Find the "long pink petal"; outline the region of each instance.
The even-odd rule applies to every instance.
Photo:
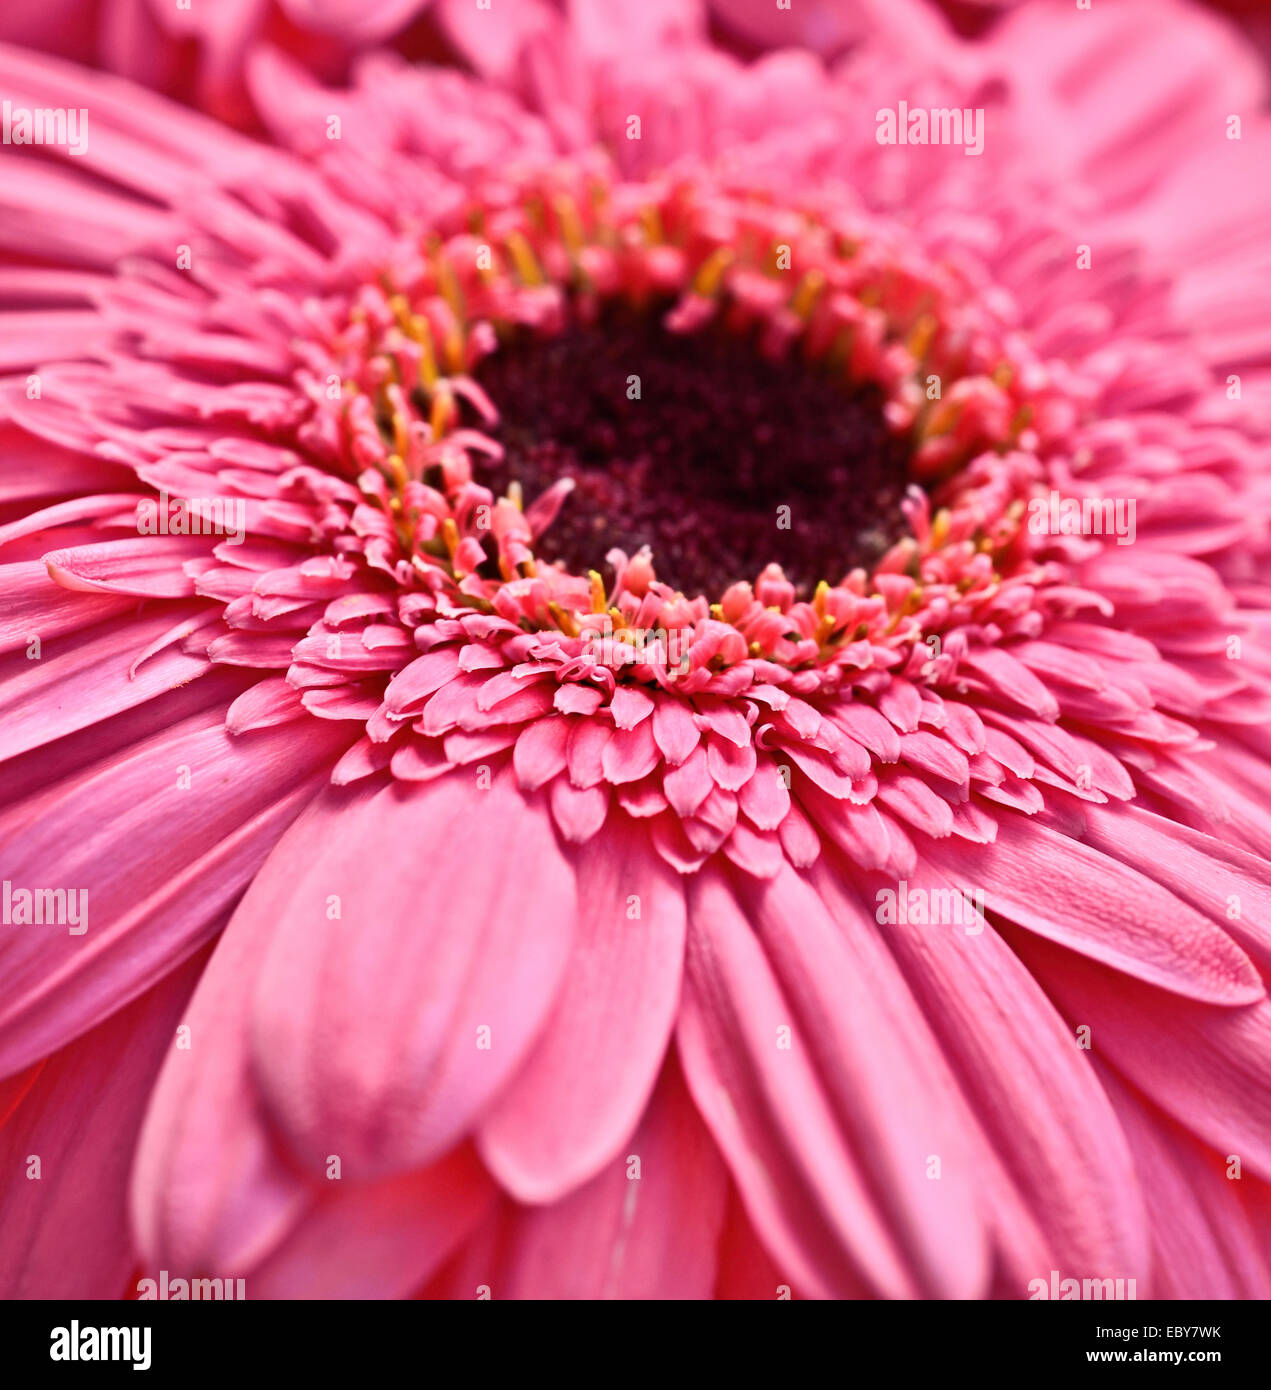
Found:
[[[119,1299],[135,1262],[128,1230],[126,1201],[130,1163],[150,1091],[206,958],[202,955],[187,963],[147,993],[50,1058],[0,1133],[0,1161],[8,1177],[0,1187],[0,1297]],[[39,1180],[28,1175],[31,1155],[40,1158]]]
[[[339,1152],[349,1175],[361,1179],[390,1174],[434,1160],[457,1142],[516,1071],[549,1016],[576,935],[574,872],[562,856],[541,801],[528,805],[507,775],[485,790],[464,770],[427,784],[329,791],[285,837],[254,882],[235,918],[271,940],[255,989],[251,1046],[255,1070],[271,1113],[304,1164],[317,1171],[329,1153]]]
[[[727,1192],[727,1174],[672,1061],[667,1068],[642,1123],[625,1148],[593,1180],[555,1205],[524,1209],[514,1218],[499,1271],[491,1283],[493,1297],[544,1299],[703,1299],[711,1296],[717,1269],[717,1251]]]
[[[636,1126],[662,1064],[679,1000],[685,925],[684,893],[677,876],[651,848],[643,831],[622,817],[590,842],[580,855],[578,871],[579,937],[563,987],[542,1038],[481,1129],[481,1154],[503,1187],[521,1202],[548,1202],[561,1197],[607,1163]]]

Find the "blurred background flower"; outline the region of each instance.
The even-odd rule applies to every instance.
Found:
[[[608,0],[499,0],[507,21],[497,42],[480,28],[476,0],[197,0],[180,9],[174,0],[10,0],[0,17],[0,39],[110,70],[245,127],[254,126],[254,115],[242,80],[249,53],[267,44],[285,51],[324,81],[345,81],[353,57],[372,48],[391,49],[414,61],[467,63],[486,73],[510,61],[510,33],[547,30],[572,8],[580,18],[607,13]],[[900,42],[982,38],[1021,0],[803,0],[782,10],[772,0],[653,0],[649,5],[627,5],[620,24],[658,25],[667,13],[684,36],[705,37],[742,57],[784,47],[803,47],[828,60],[841,57],[868,37],[876,45],[881,33],[893,32]],[[1271,62],[1271,17],[1263,0],[1196,0],[1214,8],[1242,28],[1248,40]]]

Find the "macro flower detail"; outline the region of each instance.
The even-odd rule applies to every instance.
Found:
[[[978,45],[931,25],[909,55],[880,19],[835,67],[794,49],[746,64],[708,45],[695,8],[654,4],[636,32],[544,6],[442,18],[478,76],[373,55],[337,90],[259,46],[246,69],[268,144],[105,75],[3,48],[0,87],[24,107],[88,110],[87,148],[0,151],[0,580],[5,598],[0,866],[12,885],[88,888],[83,936],[25,921],[0,933],[0,1138],[9,1156],[44,1152],[54,1175],[38,1202],[0,1188],[7,1293],[118,1296],[159,1272],[244,1279],[251,1297],[885,1297],[1025,1298],[1052,1274],[1136,1281],[1140,1297],[1259,1297],[1268,1292],[1267,971],[1271,966],[1271,822],[1266,809],[1268,469],[1264,294],[1246,287],[1271,229],[1253,174],[1268,138],[1262,75],[1218,21],[1170,3],[1165,38],[1182,76],[1137,74],[1123,38],[1145,7],[1099,16],[1027,4]],[[983,108],[984,150],[880,144],[875,111]],[[110,1198],[88,1208],[68,1164],[88,1157]]]

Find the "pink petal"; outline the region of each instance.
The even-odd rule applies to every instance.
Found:
[[[669,1064],[639,1129],[592,1181],[553,1206],[529,1208],[513,1221],[500,1273],[495,1275],[491,1291],[494,1297],[546,1299],[701,1299],[710,1297],[716,1276],[718,1240],[727,1192],[727,1176],[713,1144],[697,1115],[674,1065]]]
[[[121,1298],[134,1265],[126,1209],[129,1171],[135,1142],[156,1076],[206,957],[199,956],[174,972],[153,989],[48,1059],[9,1121],[0,1126],[0,1158],[11,1178],[0,1187],[0,1295],[6,1298]],[[29,1155],[38,1155],[42,1166],[38,1182],[26,1177]]]
[[[384,1299],[409,1297],[436,1271],[492,1205],[497,1191],[468,1146],[423,1170],[369,1184],[330,1180],[279,1246],[245,1276],[247,1295],[255,1299]]]
[[[284,830],[316,793],[348,736],[329,726],[306,727],[300,737],[294,723],[237,737],[225,732],[220,710],[193,717],[6,813],[0,832],[5,842],[5,876],[17,887],[62,887],[87,894],[86,932],[72,937],[66,927],[8,928],[0,937],[0,954],[7,984],[0,1020],[0,1075],[52,1051],[148,988],[206,942]]]
[[[523,1060],[545,1022],[562,979],[575,933],[574,873],[562,857],[543,809],[528,806],[506,775],[485,791],[459,772],[423,786],[326,794],[285,837],[255,880],[236,917],[271,939],[254,995],[252,1046],[254,1068],[270,1111],[296,1151],[316,1172],[333,1150],[341,1153],[347,1175],[360,1179],[383,1176],[432,1161],[458,1141]],[[492,861],[509,866],[509,873],[489,873]],[[338,898],[340,917],[329,916]]]
[[[836,1296],[865,1284],[885,1295],[901,1296],[916,1291],[892,1231],[875,1204],[851,1146],[839,1126],[801,1036],[789,1050],[779,1050],[780,1031],[796,1024],[791,1004],[781,990],[732,888],[718,871],[706,867],[691,880],[689,943],[683,1001],[677,1039],[690,1091],[744,1196],[750,1216],[777,1262],[815,1296]]]
[[[1186,997],[1234,1007],[1263,998],[1263,984],[1254,965],[1223,930],[1155,882],[1116,860],[1040,825],[1012,815],[1001,816],[996,843],[981,850],[970,868],[949,845],[935,840],[923,848],[924,857],[951,876],[970,873],[985,893],[988,906],[1013,922],[1128,975]]]
[[[977,936],[958,928],[897,924],[881,928],[932,1033],[937,1037],[986,1138],[979,1192],[994,1207],[998,1246],[1012,1271],[1014,1296],[1023,1297],[1038,1259],[1060,1262],[1064,1269],[1092,1269],[1147,1280],[1146,1226],[1133,1166],[1113,1112],[1072,1032],[1035,981],[989,925]],[[837,919],[859,910],[859,894],[846,892],[828,866],[817,865],[811,879]],[[939,875],[919,863],[908,882],[927,891],[960,886],[960,879]],[[874,887],[897,885],[872,877]]]
[[[600,1170],[634,1130],[662,1065],[679,998],[685,919],[683,891],[677,875],[649,848],[644,831],[619,817],[586,847],[578,865],[579,937],[564,985],[541,1039],[481,1129],[481,1155],[502,1186],[521,1202],[553,1202]]]

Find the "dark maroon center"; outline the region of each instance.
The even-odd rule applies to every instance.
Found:
[[[491,432],[506,449],[501,463],[479,469],[480,480],[500,494],[516,479],[530,501],[563,475],[576,479],[575,488],[535,551],[582,574],[593,567],[610,579],[605,553],[616,546],[631,554],[649,544],[659,579],[691,595],[717,597],[737,579],[754,580],[765,565],[775,560],[806,597],[821,578],[836,584],[855,565],[871,566],[905,530],[899,505],[907,483],[907,445],[887,431],[877,391],[854,391],[792,353],[785,361],[767,361],[748,337],[716,327],[690,336],[668,333],[654,315],[613,310],[594,326],[573,325],[558,337],[513,340],[484,361],[475,374],[500,411],[501,424]]]

